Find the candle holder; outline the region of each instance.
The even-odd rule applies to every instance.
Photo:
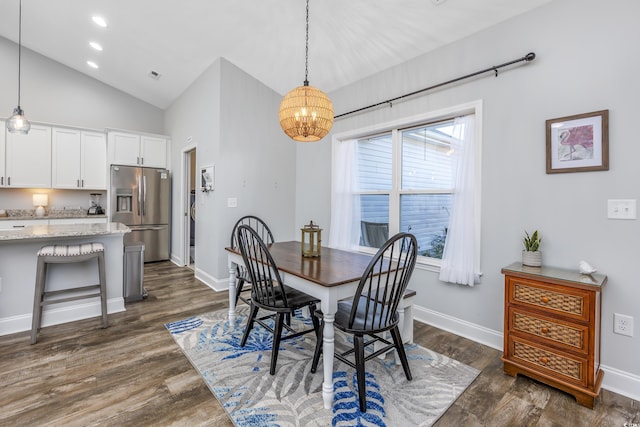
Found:
[[[322,229],[318,225],[313,223],[311,220],[310,223],[304,226],[301,230],[301,241],[302,257],[320,257],[321,253],[321,233]]]

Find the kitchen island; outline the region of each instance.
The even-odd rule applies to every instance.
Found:
[[[98,241],[104,245],[108,312],[113,313],[125,310],[123,295],[123,237],[131,229],[120,223],[101,224],[35,225],[13,230],[0,230],[0,335],[31,330],[31,325],[38,250],[43,246],[57,244],[78,244]],[[92,261],[78,264],[60,264],[50,265],[47,274],[47,289],[52,290],[87,284],[98,283],[98,269]],[[60,304],[44,310],[42,326],[48,326],[101,315],[100,302],[97,297],[95,302],[91,300],[75,301]]]

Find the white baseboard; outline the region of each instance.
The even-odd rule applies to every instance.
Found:
[[[480,343],[501,351],[503,348],[503,336],[502,332],[493,330],[447,315],[415,305],[413,308],[414,319],[419,321]]]
[[[101,316],[101,312],[100,301],[86,303],[44,310],[43,314],[42,323],[43,327],[75,321],[94,317]],[[31,330],[32,317],[31,313],[24,314],[0,319],[0,336]],[[108,314],[125,311],[124,299],[121,297],[108,299],[107,304],[107,310]]]
[[[182,258],[172,254],[170,257],[170,261],[175,264],[175,265],[180,267],[184,267],[185,265]]]
[[[638,401],[640,401],[640,376],[636,375],[607,366],[601,364],[600,368],[604,371],[604,375],[602,387],[603,388]]]
[[[414,319],[421,322],[455,334],[501,351],[503,350],[503,332],[493,330],[448,315],[414,305],[413,309]],[[640,401],[640,376],[636,375],[611,367],[601,364],[600,368],[605,372],[602,387],[603,388],[638,401]]]
[[[196,266],[195,273],[195,277],[213,290],[217,292],[228,291],[229,287],[229,283],[228,278],[222,279],[218,279],[211,275],[203,271]]]

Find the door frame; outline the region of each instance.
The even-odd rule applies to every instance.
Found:
[[[191,157],[191,152],[196,150],[196,164],[197,162],[197,145],[188,138],[186,146],[182,148],[182,167],[180,191],[181,191],[181,215],[182,219],[181,230],[182,266],[187,266],[191,263],[189,262],[190,250],[190,185]],[[196,260],[194,258],[194,268]],[[197,198],[197,190],[196,192],[196,200]]]

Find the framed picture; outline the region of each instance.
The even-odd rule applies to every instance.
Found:
[[[200,188],[202,192],[207,192],[214,191],[215,187],[214,164],[209,166],[203,166],[201,169],[201,181]]]
[[[609,170],[608,135],[608,110],[594,112],[546,120],[546,170],[547,174],[556,173],[594,171]]]

